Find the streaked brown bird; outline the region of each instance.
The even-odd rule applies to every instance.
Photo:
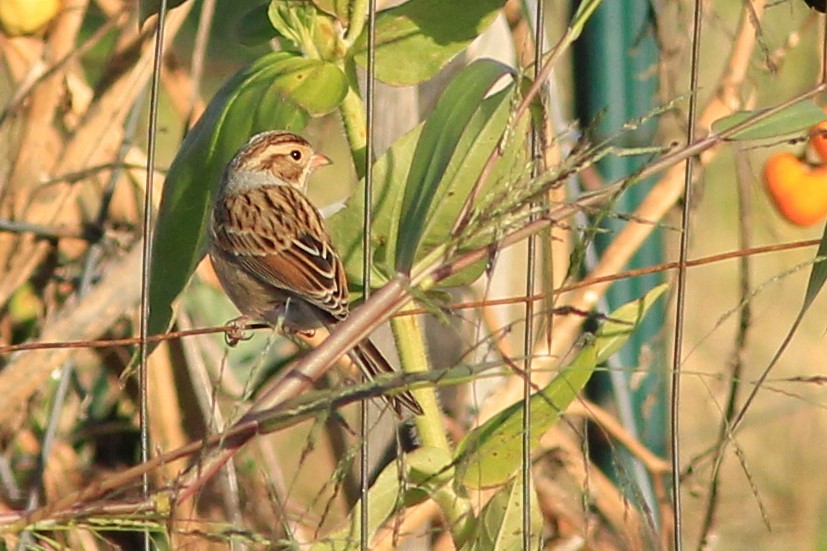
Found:
[[[314,169],[332,163],[327,157],[315,151],[304,138],[286,131],[270,131],[255,135],[237,152],[225,170],[216,196],[209,227],[209,254],[222,287],[245,319],[262,321],[290,331],[305,331],[324,326],[330,327],[348,318],[348,288],[344,268],[325,227],[322,216],[305,195],[308,178]],[[380,373],[393,371],[387,360],[369,339],[364,339],[348,354],[369,379]],[[421,406],[411,393],[406,391],[386,398],[399,415],[404,407],[418,416],[422,414]]]

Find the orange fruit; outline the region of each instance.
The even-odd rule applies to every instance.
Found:
[[[809,141],[815,151],[823,162],[827,162],[827,121],[823,121],[811,129]]]
[[[809,166],[791,153],[778,153],[771,156],[764,165],[764,179],[767,190],[780,214],[790,222],[800,226],[814,225],[827,217],[827,165],[816,167]]]

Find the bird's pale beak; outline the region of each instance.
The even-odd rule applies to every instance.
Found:
[[[322,154],[318,153],[314,153],[311,158],[309,165],[311,167],[314,169],[332,164],[332,161],[326,156]]]

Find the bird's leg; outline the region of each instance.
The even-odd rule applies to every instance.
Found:
[[[285,301],[281,314],[277,316],[276,321],[274,328],[277,332],[284,334],[286,325],[285,326],[285,321],[288,315],[288,311],[290,304],[290,300],[289,296]]]
[[[291,303],[291,299],[289,296],[285,301],[282,315],[277,318],[276,330],[285,334],[295,334],[307,338],[312,338],[315,334],[315,329],[300,329],[285,323],[289,315],[289,308]]]
[[[231,347],[235,347],[239,342],[248,340],[252,338],[252,334],[245,331],[246,325],[250,320],[249,316],[243,315],[226,322],[230,328],[225,332],[225,343]]]

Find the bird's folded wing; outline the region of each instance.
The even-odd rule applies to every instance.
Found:
[[[296,295],[338,319],[347,317],[348,291],[344,269],[324,227],[320,214],[298,190],[281,185],[248,191],[243,194],[226,197],[214,211],[214,216],[221,219],[213,222],[213,245],[237,263],[239,267],[260,281]]]

